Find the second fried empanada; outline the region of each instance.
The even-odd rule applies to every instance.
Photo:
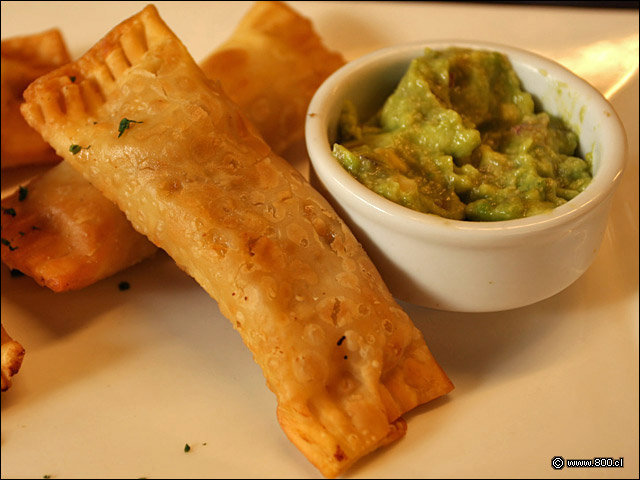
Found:
[[[221,79],[223,87],[231,99],[237,104],[258,129],[266,141],[276,153],[281,154],[294,142],[303,138],[306,110],[315,91],[326,78],[346,62],[341,55],[326,48],[310,22],[283,2],[266,1],[258,2],[243,18],[230,39],[200,64],[208,78]],[[262,89],[262,84],[270,86]]]
[[[2,202],[2,260],[9,268],[16,269],[33,278],[36,282],[57,292],[78,289],[111,275],[146,258],[158,249],[143,236],[136,232],[121,211],[100,193],[74,169],[66,162],[62,162]]]
[[[2,168],[38,164],[55,163],[61,160],[37,132],[27,125],[20,112],[23,90],[36,78],[70,61],[69,55],[61,34],[56,28],[45,32],[28,36],[5,39],[1,44],[1,157],[0,164]]]

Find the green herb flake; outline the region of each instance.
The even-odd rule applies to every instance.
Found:
[[[75,83],[76,79],[76,76],[71,76],[69,77],[71,82],[74,83]]]
[[[125,130],[129,129],[132,123],[143,123],[142,121],[138,121],[132,120],[125,118],[123,118],[120,122],[118,130],[119,133],[118,138],[120,138],[123,134]]]
[[[189,452],[191,449],[190,445],[187,442],[184,447],[184,452]]]
[[[72,144],[69,149],[70,152],[74,155],[75,155],[81,151],[83,149],[87,150],[91,148],[91,145],[86,146],[88,147],[83,147],[79,145],[75,144]]]
[[[16,216],[16,212],[14,208],[7,208],[1,207],[3,213],[11,216],[14,217]]]
[[[10,251],[13,251],[17,249],[19,247],[12,246],[11,242],[8,240],[4,238],[0,238],[0,243],[1,243],[9,248]]]
[[[37,226],[34,225],[30,228],[33,230],[42,230]]]
[[[44,474],[46,475],[43,475],[43,479],[50,479],[51,477],[52,476],[48,474]]]
[[[28,195],[28,191],[27,187],[21,186],[19,186],[18,200],[21,202],[25,200],[26,199]]]
[[[123,281],[118,284],[118,287],[121,292],[122,291],[128,290],[130,289],[130,285],[129,282],[125,281]]]

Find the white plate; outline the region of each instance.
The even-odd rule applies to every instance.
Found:
[[[546,477],[638,477],[638,11],[431,3],[291,2],[296,9],[311,18],[327,44],[351,59],[389,44],[454,37],[503,43],[532,50],[562,62],[608,95],[624,121],[630,144],[629,169],[616,197],[605,241],[594,264],[580,280],[555,297],[527,308],[496,314],[453,314],[404,305],[457,387],[452,394],[407,414],[409,432],[403,440],[361,461],[348,473],[349,478]],[[134,478],[138,477],[191,478],[319,478],[319,474],[286,438],[275,419],[275,399],[238,335],[220,314],[215,302],[163,254],[82,291],[58,295],[36,286],[28,277],[12,278],[2,266],[2,323],[28,349],[24,364],[11,389],[2,395],[2,478]],[[62,30],[73,56],[78,57],[112,27],[143,7],[142,2],[2,2],[2,37],[32,33],[56,26]],[[199,61],[225,39],[250,5],[242,2],[157,2],[161,14]],[[564,468],[560,473],[550,467],[554,455],[567,459],[624,458],[624,468]],[[35,170],[23,169],[2,175],[3,194]],[[288,155],[304,172],[308,166],[304,147],[298,146]],[[130,281],[131,290],[118,291],[119,281]]]

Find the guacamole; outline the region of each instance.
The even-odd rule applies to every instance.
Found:
[[[351,175],[373,191],[399,204],[415,210],[457,220],[494,221],[522,218],[544,212],[563,204],[583,191],[592,179],[591,162],[574,156],[578,145],[578,137],[561,119],[535,110],[532,96],[521,89],[519,79],[505,56],[497,52],[451,48],[443,51],[426,50],[423,56],[413,60],[396,89],[373,118],[361,123],[353,103],[346,102],[339,121],[337,142],[333,149],[333,155]]]

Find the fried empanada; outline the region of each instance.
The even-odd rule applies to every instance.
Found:
[[[3,208],[15,208],[16,216],[2,215],[3,238],[20,248],[12,251],[7,245],[0,250],[3,263],[32,277],[40,284],[59,292],[87,286],[146,258],[156,249],[136,232],[122,213],[75,170],[59,165],[28,186],[30,197],[23,203],[18,202],[19,192],[2,201]],[[275,152],[281,153],[294,142],[302,138],[305,112],[313,94],[321,82],[344,62],[340,55],[326,49],[308,20],[280,2],[257,2],[248,12],[230,39],[202,64],[208,77],[219,80],[227,93],[251,119],[258,122],[258,128]],[[30,229],[33,222],[47,226],[36,230]],[[72,238],[71,233],[79,234],[79,238]],[[90,220],[85,214],[93,211]],[[31,201],[36,196],[40,201]]]
[[[119,25],[79,60],[36,80],[26,91],[22,112],[29,123],[72,165],[124,211],[136,229],[162,248],[216,300],[222,313],[232,322],[262,369],[271,390],[276,394],[278,420],[289,438],[326,477],[336,477],[359,458],[404,434],[403,413],[448,392],[454,387],[430,353],[421,334],[393,298],[369,258],[328,202],[288,163],[274,154],[236,105],[225,94],[219,84],[208,80],[179,40],[164,23],[152,5],[141,12]],[[69,145],[91,146],[72,155]]]
[[[10,388],[12,383],[12,377],[17,374],[22,364],[25,351],[23,347],[16,341],[11,338],[5,330],[4,326],[1,326],[1,389],[3,392]]]
[[[306,110],[313,95],[322,82],[332,73],[346,62],[341,55],[327,49],[315,31],[310,21],[282,2],[267,1],[256,3],[239,24],[231,38],[200,64],[208,78],[219,79],[230,98],[238,105],[260,132],[265,140],[277,154],[281,154],[294,142],[303,138]],[[269,85],[269,89],[262,88],[262,83]]]
[[[0,138],[1,142],[1,168],[38,164],[54,163],[61,160],[39,134],[28,126],[20,113],[20,106],[24,89],[34,80],[45,73],[67,63],[71,60],[61,34],[56,28],[45,32],[28,36],[5,39],[1,43],[1,122]]]
[[[34,279],[40,284],[58,292],[81,288],[113,274],[153,254],[158,249],[142,235],[136,232],[121,211],[101,194],[72,167],[67,162],[63,162],[2,201],[2,260],[8,267],[19,270]]]

